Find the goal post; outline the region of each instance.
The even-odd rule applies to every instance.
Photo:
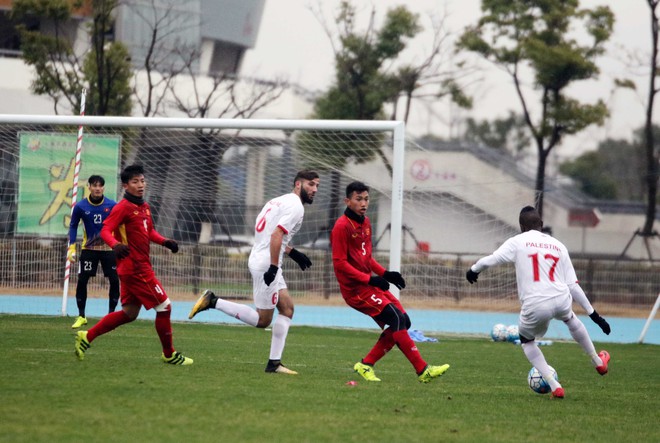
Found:
[[[74,173],[72,185],[71,214],[73,214],[74,207],[78,200],[77,198],[78,190],[80,163],[82,148],[82,142],[84,129],[84,125],[80,124],[78,128],[77,141],[76,139],[75,162]],[[71,265],[72,265],[68,258],[68,253],[65,263],[65,270],[63,283],[62,304],[61,312],[64,317],[67,311],[67,304]],[[81,93],[80,112],[81,117],[85,115],[85,111],[86,95],[87,91],[83,88]],[[71,245],[67,244],[67,248]]]
[[[643,327],[638,340],[638,343],[644,343],[645,338],[651,324],[655,318],[657,312],[660,307],[660,293],[659,293],[649,315]]]

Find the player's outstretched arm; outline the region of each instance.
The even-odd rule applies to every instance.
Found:
[[[76,245],[74,241],[69,247],[67,251],[67,258],[69,262],[74,263],[76,260],[77,256],[76,249]]]
[[[69,238],[69,244],[72,245],[76,242],[77,231],[81,217],[81,212],[78,206],[74,206],[73,210],[72,210],[68,234]]]
[[[130,253],[130,248],[126,245],[122,243],[118,243],[112,248],[116,258],[119,259],[123,259],[127,257]]]
[[[108,216],[104,221],[100,232],[100,236],[105,243],[110,247],[114,249],[117,243],[121,243],[113,236],[118,227],[122,223],[123,217],[123,212],[121,207],[115,206]]]
[[[578,283],[569,283],[568,285],[569,291],[573,299],[584,309],[587,314],[589,314],[594,311],[594,309],[588,299],[581,287]]]
[[[179,251],[179,247],[177,242],[175,240],[171,239],[167,239],[161,244],[165,247],[169,249],[172,253],[176,253]]]
[[[379,276],[371,276],[368,283],[370,285],[378,288],[385,291],[389,290],[390,285],[388,281],[384,278]]]
[[[263,274],[264,282],[267,286],[271,286],[269,285],[274,281],[276,276],[279,269],[279,267],[271,264],[268,270]]]
[[[601,329],[606,335],[609,335],[611,331],[611,328],[608,322],[602,317],[594,310],[589,316],[593,322],[595,322]]]
[[[395,285],[399,289],[405,289],[406,285],[405,281],[402,276],[398,271],[385,271],[382,277],[390,283]]]
[[[511,246],[511,239],[509,239],[492,254],[481,258],[474,264],[470,267],[466,273],[466,279],[471,284],[477,282],[479,274],[486,269],[503,263],[514,262],[515,258],[515,255]]]
[[[474,272],[470,267],[466,273],[466,278],[469,283],[472,284],[476,282],[477,282],[479,274],[478,272]]]
[[[291,248],[288,253],[288,256],[297,263],[301,270],[305,271],[304,270],[312,266],[312,262],[307,255],[299,251],[294,248]]]
[[[583,307],[584,310],[588,313],[591,320],[595,322],[607,336],[610,334],[611,330],[609,323],[602,317],[598,314],[596,310],[593,308],[586,295],[578,283],[572,283],[568,285],[570,293],[574,300]]]

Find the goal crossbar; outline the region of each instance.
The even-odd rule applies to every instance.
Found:
[[[404,131],[405,123],[398,121],[389,121],[377,120],[373,121],[353,120],[334,120],[244,119],[201,119],[150,117],[91,116],[34,115],[22,115],[0,114],[0,124],[68,125],[131,127],[188,128],[237,129],[306,130],[335,130],[358,131]]]

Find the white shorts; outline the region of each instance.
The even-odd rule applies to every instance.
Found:
[[[287,288],[286,284],[283,277],[281,268],[279,269],[273,282],[268,286],[265,284],[263,276],[267,269],[257,269],[249,268],[251,274],[253,279],[253,299],[256,309],[275,309],[276,306],[279,300],[279,291]]]
[[[536,301],[528,301],[523,304],[519,317],[519,334],[528,339],[536,339],[544,336],[552,319],[567,321],[574,315],[572,309],[572,301],[571,297],[562,296]]]

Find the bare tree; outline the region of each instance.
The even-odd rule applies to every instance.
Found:
[[[190,16],[180,13],[187,8],[185,4],[176,0],[150,0],[139,3],[128,3],[124,6],[142,22],[149,35],[146,44],[143,58],[135,65],[139,68],[134,81],[134,97],[144,116],[164,115],[170,106],[192,118],[222,117],[227,118],[249,118],[260,109],[278,98],[287,86],[282,82],[276,81],[272,82],[247,79],[239,80],[238,76],[228,73],[216,73],[209,75],[200,75],[199,63],[202,54],[197,42],[186,42],[181,40],[181,35],[199,24],[190,20]],[[236,93],[239,85],[252,84],[252,89],[246,94]],[[192,97],[188,92],[187,84],[191,85],[193,92]]]
[[[137,69],[134,76],[133,93],[136,102],[144,116],[153,116],[165,114],[168,94],[176,77],[186,71],[186,64],[180,54],[195,54],[196,58],[200,54],[196,43],[181,42],[179,35],[189,29],[196,27],[198,23],[192,23],[187,14],[180,14],[180,8],[186,5],[174,0],[148,0],[150,4],[128,2],[122,5],[135,17],[139,18],[149,36],[145,44],[144,56],[139,60],[133,61]]]
[[[189,94],[188,88],[178,82],[171,82],[169,90],[171,94],[174,107],[191,118],[250,118],[257,112],[279,98],[287,87],[286,82],[278,81],[266,81],[237,76],[229,73],[215,73],[208,76],[195,75],[193,64],[199,53],[191,51],[187,56],[184,69],[186,76],[186,82],[189,82],[193,94]],[[216,134],[220,131],[212,131]]]
[[[181,220],[192,215],[194,219],[188,220],[201,227],[196,240],[201,240],[202,225],[213,223],[223,226],[223,220],[217,217],[216,191],[219,185],[218,173],[224,154],[234,143],[241,131],[236,131],[229,135],[222,134],[220,129],[196,129],[194,135],[194,141],[181,147],[176,154],[181,156],[182,161],[174,166],[176,170],[169,174],[165,191],[168,197],[168,204],[162,205],[163,220]],[[239,78],[231,74],[218,73],[208,76],[200,76],[195,74],[195,61],[198,57],[198,52],[185,53],[183,72],[169,83],[169,105],[191,118],[217,118],[250,119],[257,112],[278,99],[287,87],[286,83],[277,81],[269,82],[246,78]],[[190,196],[189,189],[207,190]],[[164,231],[174,230],[176,226],[165,226]]]
[[[449,97],[455,103],[464,108],[472,108],[472,99],[466,95],[464,91],[469,81],[467,79],[476,71],[472,68],[466,67],[463,62],[453,63],[453,49],[449,40],[450,34],[446,27],[447,16],[443,15],[436,19],[432,18],[433,35],[430,49],[426,57],[416,64],[405,64],[397,69],[395,77],[399,83],[398,92],[392,101],[393,105],[390,119],[395,120],[398,115],[398,104],[400,99],[404,99],[403,121],[407,123],[410,116],[413,99],[432,104],[444,97]],[[457,69],[461,70],[461,83],[457,79]]]
[[[136,51],[137,57],[132,63],[138,68],[134,78],[133,94],[142,114],[146,116],[165,115],[174,110],[192,118],[251,118],[256,112],[279,98],[288,85],[277,81],[271,82],[242,78],[233,74],[221,72],[208,75],[199,72],[204,69],[200,66],[202,54],[198,39],[189,39],[190,31],[199,26],[199,17],[189,12],[187,3],[174,0],[144,0],[140,2],[128,2],[121,5],[121,13],[129,14],[140,23],[148,37]],[[218,170],[225,152],[232,144],[232,137],[227,137],[218,130],[201,130],[179,132],[181,144],[170,152],[172,159],[163,166],[166,170],[161,182],[162,190],[151,199],[163,232],[175,237],[178,232],[191,232],[190,226],[216,222],[216,190],[218,186]],[[143,128],[138,135],[138,140],[125,161],[132,162],[154,149],[152,138],[147,130]],[[189,225],[186,229],[177,230],[178,223]],[[183,238],[194,242],[200,238]]]

